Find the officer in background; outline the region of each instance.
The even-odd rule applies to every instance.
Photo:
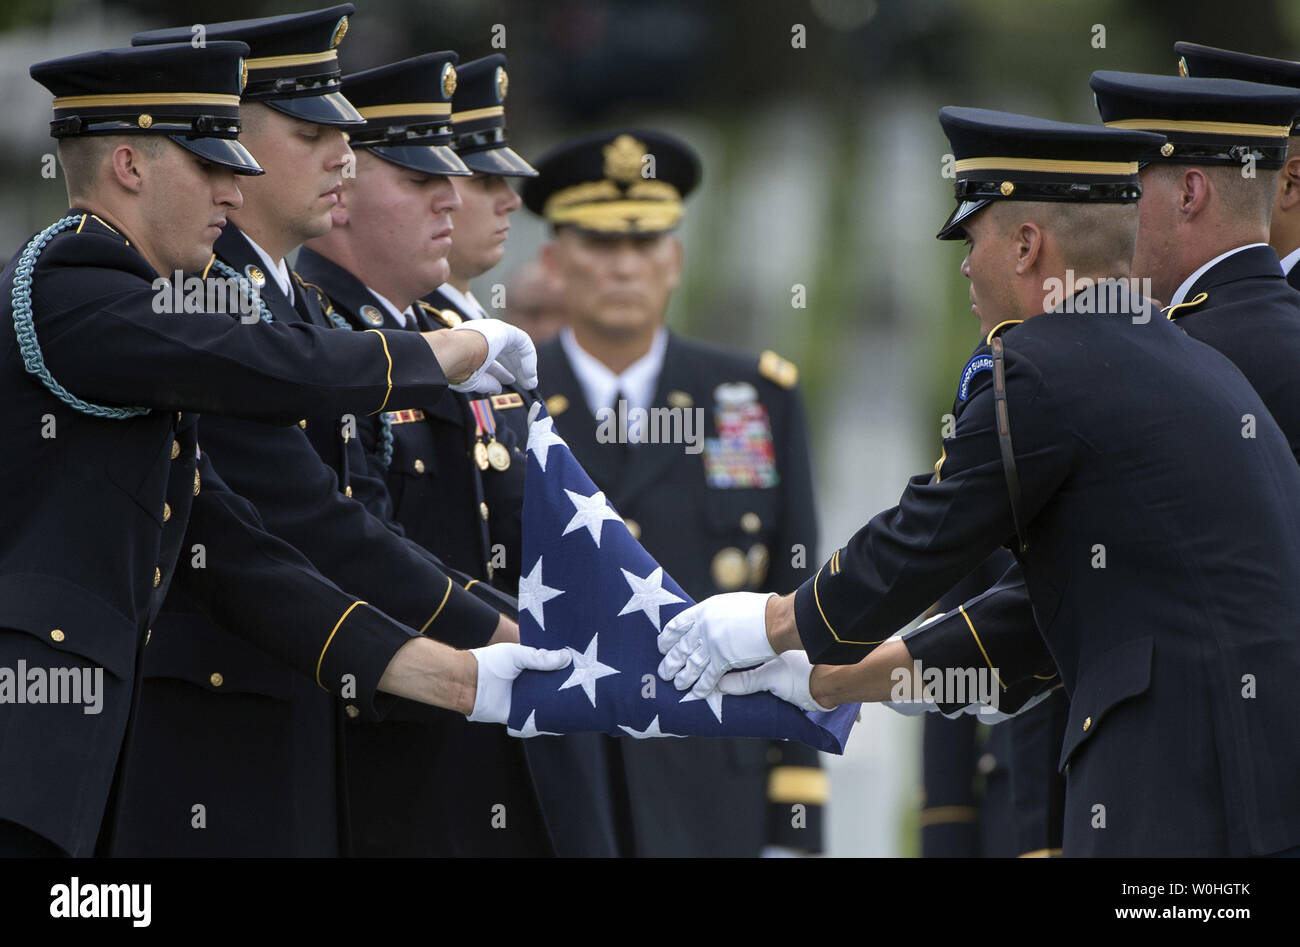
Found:
[[[806,708],[888,693],[893,670],[911,665],[905,640],[877,647],[933,597],[1003,544],[1014,544],[1042,634],[1072,701],[1059,763],[1067,776],[1065,855],[1265,855],[1300,848],[1300,750],[1288,683],[1300,673],[1300,641],[1287,633],[1300,601],[1300,469],[1259,396],[1229,360],[1158,317],[1133,293],[1087,290],[1074,280],[1127,277],[1138,230],[1137,202],[1139,164],[1171,143],[1141,130],[1063,124],[975,109],[943,109],[940,118],[956,156],[958,207],[939,235],[971,241],[964,265],[977,311],[1001,320],[957,393],[956,428],[933,475],[914,476],[897,507],[879,514],[793,595],[752,607],[747,598],[719,597],[682,612],[664,627],[662,674],[705,691],[721,672],[777,652],[791,652],[721,683],[723,694],[772,689]],[[1260,119],[1284,102],[1275,89],[1257,86],[1245,95]],[[1213,143],[1190,134],[1173,145],[1206,148]],[[1203,131],[1174,114],[1170,130]],[[1178,94],[1169,89],[1160,114],[1172,111]],[[1243,415],[1258,419],[1249,436],[1243,434]]]
[[[560,145],[538,163],[539,176],[524,182],[523,202],[552,225],[553,237],[540,258],[563,285],[569,327],[538,352],[542,389],[556,429],[650,554],[695,598],[733,589],[791,589],[801,578],[791,558],[815,549],[817,537],[804,415],[796,384],[797,368],[770,351],[757,358],[685,339],[663,326],[669,296],[679,279],[683,249],[672,233],[682,215],[682,202],[700,178],[699,159],[683,141],[656,131],[626,130],[591,135]],[[619,807],[620,852],[638,856],[756,856],[769,844],[811,853],[822,851],[820,811],[827,792],[816,752],[792,743],[713,739],[644,741],[608,738],[612,772],[627,795]],[[639,430],[620,421],[636,408],[680,419],[678,442],[631,443]]]
[[[342,720],[362,712],[345,691],[338,702],[260,648],[247,646],[181,596],[173,596],[157,629],[145,667],[144,702],[150,708],[127,755],[118,854],[231,854],[332,855],[346,850],[347,789],[338,747]],[[289,428],[214,417],[204,436],[234,490],[253,502],[270,531],[302,550],[324,574],[355,595],[416,630],[453,645],[475,647],[490,641],[517,640],[517,628],[498,602],[482,602],[465,577],[449,573],[434,556],[368,511],[361,494],[386,489],[370,475],[356,434],[358,414],[314,411]],[[305,238],[328,230],[345,162],[352,156],[342,132],[365,123],[342,94],[337,54],[352,8],[345,5],[303,14],[207,26],[208,40],[239,36],[249,45],[246,142],[265,156],[266,185],[250,192],[216,243],[217,262],[257,289],[272,321],[329,327],[328,337],[353,337],[334,330],[310,293],[293,278],[283,257]],[[500,322],[483,322],[470,331],[497,329],[497,340],[524,337]],[[166,30],[135,36],[137,46],[170,40],[178,31]],[[211,831],[195,831],[191,808],[203,804]],[[478,373],[465,384],[500,388],[492,378]],[[405,400],[382,404],[380,410],[405,407]]]
[[[325,311],[354,330],[379,326],[409,330],[461,322],[455,311],[444,314],[420,298],[447,278],[447,241],[427,238],[448,231],[454,216],[454,235],[495,232],[493,202],[459,201],[450,176],[463,173],[466,166],[452,149],[452,92],[495,96],[499,108],[491,117],[490,147],[467,148],[465,163],[517,174],[534,172],[507,144],[499,93],[506,88],[504,57],[495,56],[455,69],[455,53],[433,53],[344,77],[344,91],[369,123],[351,134],[357,158],[356,178],[345,183],[331,231],[303,248],[296,266],[307,287],[320,292]],[[402,704],[377,726],[352,719],[345,730],[353,852],[358,855],[477,856],[612,855],[612,831],[583,803],[605,778],[577,759],[568,766],[545,768],[555,754],[599,739],[590,735],[522,742],[497,729],[476,727],[453,714],[426,714],[418,706]],[[521,395],[513,391],[488,398],[453,393],[424,408],[389,412],[362,425],[358,431],[378,479],[386,479],[397,519],[407,535],[466,571],[476,581],[514,588],[520,554],[519,519],[523,496],[524,456],[512,430],[492,424],[495,415],[523,411]],[[393,807],[393,798],[419,797],[419,807]]]
[[[312,328],[238,322],[241,301],[205,288],[202,306],[177,314],[158,304],[176,288],[193,303],[193,287],[156,286],[158,279],[204,266],[225,215],[241,205],[234,175],[261,173],[256,161],[237,141],[244,44],[215,42],[93,52],[37,64],[30,72],[55,95],[52,127],[68,188],[71,213],[33,239],[4,271],[0,386],[5,398],[4,551],[0,563],[0,664],[103,674],[82,702],[6,705],[0,748],[0,855],[91,855],[114,814],[114,773],[141,713],[136,691],[142,657],[180,556],[211,555],[204,569],[179,568],[177,580],[202,606],[331,693],[349,685],[359,706],[375,712],[384,677],[412,656],[441,650],[330,583],[296,550],[265,532],[254,507],[228,491],[197,441],[197,410],[212,410],[282,424],[312,407],[363,412],[391,397],[436,397],[447,382],[425,339],[381,335],[343,338]],[[446,373],[460,379],[473,368],[447,357]]]
[[[1177,42],[1174,47],[1179,56],[1179,73],[1186,77],[1225,78],[1278,86],[1300,88],[1300,62],[1264,57],[1185,42]],[[1277,254],[1289,284],[1300,291],[1300,211],[1300,114],[1291,123],[1287,156],[1279,172],[1268,241]]]

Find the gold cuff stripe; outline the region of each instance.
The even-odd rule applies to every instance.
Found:
[[[442,599],[439,605],[433,614],[419,630],[422,635],[436,619],[444,608],[449,597],[454,583],[452,579],[448,577],[447,582],[447,586]]]
[[[950,805],[922,809],[919,814],[918,822],[921,827],[959,822],[964,823],[970,823],[978,820],[978,808],[970,806]]]
[[[108,107],[120,105],[127,106],[211,105],[238,108],[240,100],[239,95],[177,92],[171,93],[155,92],[151,93],[118,93],[55,97],[52,102],[55,109]]]
[[[619,200],[591,204],[552,209],[547,218],[554,224],[573,224],[595,230],[606,231],[638,232],[632,228],[630,220],[635,218],[639,229],[661,230],[674,226],[680,221],[683,210],[680,202]]]
[[[1013,171],[1088,174],[1125,176],[1138,174],[1138,162],[1073,160],[1065,159],[1044,159],[1013,157],[982,157],[955,160],[954,168],[955,172],[976,171]]]
[[[355,608],[368,603],[359,600],[352,603],[344,612],[334,627],[327,639],[318,658],[315,675],[316,683],[328,692],[328,688],[325,688],[320,679],[320,672],[325,654],[337,632],[343,623]]]
[[[989,668],[994,674],[994,675],[1003,691],[1007,690],[1007,686],[1002,681],[991,661],[978,635],[968,614],[961,604],[958,609],[964,619],[982,654]]]
[[[825,567],[824,563],[814,578],[813,586],[815,603],[819,612],[832,636],[838,643],[872,646],[880,644],[887,639],[882,639],[875,641],[857,641],[840,638],[826,616],[820,602],[818,587],[818,580]]]
[[[768,800],[773,803],[801,803],[815,805],[825,805],[829,792],[827,773],[820,768],[801,766],[777,766],[770,770],[768,784]]]
[[[388,364],[387,375],[387,390],[383,400],[378,409],[370,414],[378,414],[383,411],[391,395],[392,387],[392,376],[393,360],[387,344],[386,338],[383,333],[375,329],[371,329],[363,331],[376,333],[381,341]]]
[[[427,102],[411,102],[358,108],[359,115],[367,119],[372,119],[411,116],[412,117],[445,117],[451,114],[451,103]]]
[[[1159,131],[1179,131],[1228,136],[1270,137],[1285,138],[1290,135],[1291,125],[1272,125],[1245,123],[1149,118],[1151,119],[1124,119],[1105,123],[1107,127]]]
[[[486,118],[500,116],[504,114],[504,107],[500,105],[451,113],[452,122],[466,122]]]
[[[472,579],[463,587],[468,591],[471,587],[473,585],[480,581],[476,579]]]
[[[337,49],[331,49],[322,52],[249,58],[245,59],[245,65],[251,70],[299,66],[332,61],[337,59]]]
[[[1033,850],[1019,855],[1018,858],[1038,858],[1059,857],[1063,851],[1059,848],[1042,848],[1044,849]]]

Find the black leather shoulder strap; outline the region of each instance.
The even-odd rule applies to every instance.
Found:
[[[1024,521],[1021,503],[1021,493],[1012,440],[1006,391],[1004,360],[1004,347],[1002,339],[995,336],[990,343],[993,362],[993,383],[995,403],[995,420],[1004,473],[1007,484],[1014,525],[1018,541],[1020,554],[1024,554],[1028,547],[1024,529]]]

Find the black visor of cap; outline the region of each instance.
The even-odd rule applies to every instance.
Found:
[[[971,201],[961,201],[954,210],[937,235],[939,240],[948,240],[965,239],[965,231],[964,222],[993,201],[989,197]]]
[[[504,146],[466,153],[460,153],[460,157],[469,169],[483,174],[516,177],[536,177],[538,173],[529,163],[508,146]]]
[[[232,169],[238,174],[249,175],[260,175],[266,173],[242,144],[235,140],[207,137],[197,137],[178,135],[171,135],[170,139],[183,148],[207,161]]]
[[[389,162],[408,169],[433,175],[452,176],[471,176],[472,172],[455,152],[449,147],[442,145],[387,145],[365,146],[371,153]]]
[[[262,104],[295,118],[316,124],[341,127],[356,127],[365,124],[365,120],[345,97],[341,92],[334,91],[322,95],[316,94],[293,97],[258,99]]]

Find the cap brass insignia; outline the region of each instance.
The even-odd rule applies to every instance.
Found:
[[[266,283],[266,278],[262,271],[256,265],[250,264],[245,267],[245,275],[256,288],[260,289],[264,287]]]
[[[1180,77],[1189,77],[1189,71],[1185,57],[1179,57],[1178,68]]]
[[[348,30],[348,17],[344,16],[339,21],[333,33],[330,44],[331,48],[337,48],[340,44]]]
[[[1173,144],[1169,142],[1167,142],[1161,146],[1160,151],[1163,157],[1168,157],[1173,154],[1175,148]]]
[[[241,94],[246,87],[248,74],[246,62],[242,56],[239,61],[240,65],[240,88]]]
[[[603,148],[604,160],[604,173],[607,178],[623,184],[627,184],[640,178],[643,161],[646,154],[646,145],[627,134],[621,134],[610,144]]]
[[[1003,181],[1000,186],[1000,193],[1004,196],[1009,196],[1015,191],[1015,184],[1009,181]]]
[[[445,98],[451,98],[457,86],[457,76],[456,71],[450,63],[446,63],[444,67],[442,77],[442,87]]]
[[[137,123],[140,128],[146,129],[151,127],[153,121],[151,115],[143,113],[137,118]]]
[[[366,304],[360,308],[360,314],[363,319],[371,325],[378,326],[383,323],[383,316],[375,306]]]
[[[498,67],[496,71],[496,86],[498,97],[502,102],[506,98],[508,86],[508,75],[503,67]]]

